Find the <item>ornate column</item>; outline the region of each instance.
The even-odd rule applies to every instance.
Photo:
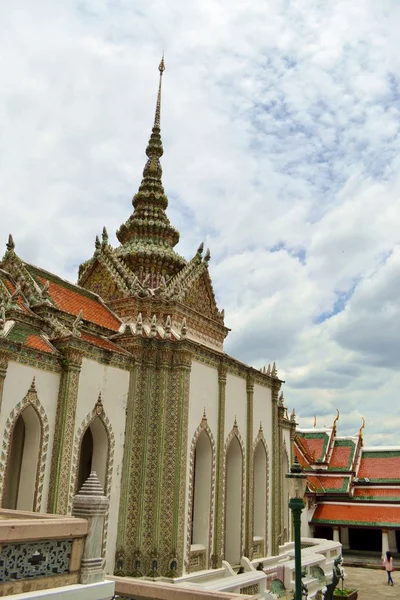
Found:
[[[281,471],[280,463],[281,451],[281,439],[279,423],[278,404],[278,395],[281,382],[277,381],[272,387],[272,491],[271,498],[272,520],[271,544],[270,545],[272,555],[278,554],[279,539],[280,533],[281,506],[280,502],[281,494],[280,492],[282,483],[281,478]]]
[[[62,363],[63,369],[60,382],[52,457],[48,509],[49,513],[66,514],[68,509],[69,488],[71,468],[71,460],[73,447],[75,419],[79,380],[83,354],[79,349],[66,347],[62,349],[64,356]]]
[[[214,521],[214,535],[213,554],[211,558],[212,562],[212,568],[217,568],[221,566],[223,553],[223,526],[224,512],[223,499],[224,497],[223,490],[225,486],[223,470],[225,432],[225,410],[226,392],[227,370],[225,364],[220,364],[218,371],[219,405],[218,406],[218,433],[216,457],[216,483]]]
[[[189,397],[191,362],[192,357],[190,351],[183,346],[174,351],[173,363],[168,382],[168,391],[166,395],[164,449],[162,460],[162,486],[159,517],[159,544],[160,564],[159,568],[163,574],[176,577],[183,573],[184,545],[184,531],[186,519],[185,502],[188,423]]]
[[[128,529],[131,525],[128,513],[129,487],[131,476],[131,450],[133,446],[134,424],[134,407],[139,368],[134,359],[132,368],[130,372],[129,384],[127,401],[124,449],[121,478],[121,488],[118,521],[116,552],[115,574],[121,576],[125,576],[127,567],[125,544],[126,538],[129,534]]]
[[[171,348],[166,347],[160,350],[159,359],[159,378],[158,395],[159,397],[157,414],[156,417],[159,423],[157,435],[156,456],[161,458],[164,454],[165,430],[165,422],[168,399],[168,385],[169,375],[172,365],[172,358],[173,354]],[[154,499],[155,497],[154,515],[153,548],[158,549],[160,540],[160,522],[163,517],[161,510],[162,486],[162,479],[163,473],[161,468],[158,467],[154,483],[155,488]]]
[[[10,355],[7,351],[0,350],[0,413],[1,411],[3,395],[4,382],[6,375]]]
[[[246,495],[245,518],[245,545],[244,554],[251,560],[253,552],[254,496],[254,484],[253,461],[253,408],[254,386],[254,380],[249,374],[246,381],[247,403],[247,423],[246,464]]]

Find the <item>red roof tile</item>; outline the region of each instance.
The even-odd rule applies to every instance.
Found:
[[[333,477],[321,475],[307,475],[307,481],[310,482],[310,489],[313,490],[313,488],[319,491],[340,492],[348,492],[349,477],[341,476],[333,476]]]
[[[400,498],[400,487],[396,488],[392,488],[376,487],[369,486],[364,488],[359,487],[355,487],[354,492],[354,497],[371,499],[374,498],[386,498],[389,500],[392,498]]]
[[[81,339],[99,347],[107,349],[112,351],[121,353],[125,354],[124,350],[119,347],[113,343],[100,337],[90,335],[90,334],[81,332]]]
[[[359,504],[338,504],[322,504],[318,505],[312,519],[311,523],[338,524],[368,526],[372,525],[394,527],[400,525],[400,505],[395,507],[384,505],[379,505],[367,506]]]
[[[368,478],[371,480],[388,480],[388,481],[400,479],[400,452],[392,451],[384,451],[380,452],[363,452],[359,470],[357,474],[358,478]]]
[[[62,281],[63,280],[55,281],[55,277],[49,281],[49,287],[48,291],[51,298],[59,309],[76,316],[83,310],[83,318],[94,323],[118,332],[120,326],[120,322],[96,297],[90,297],[85,290]],[[46,282],[46,277],[36,274],[36,278],[43,286]]]
[[[347,468],[353,451],[353,448],[350,446],[335,446],[333,450],[330,462],[329,467],[333,469],[336,468]]]
[[[51,345],[46,342],[40,335],[30,334],[32,335],[28,335],[25,341],[25,345],[32,348],[43,351],[44,352],[53,353],[55,352]]]

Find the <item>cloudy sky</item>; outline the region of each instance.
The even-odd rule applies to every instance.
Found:
[[[286,380],[285,397],[290,410],[294,405],[302,426],[312,426],[314,413],[320,426],[332,424],[336,407],[341,410],[339,433],[353,435],[366,417],[366,444],[400,444],[400,302],[400,54],[398,48],[400,9],[399,0],[190,0],[62,0],[3,0],[0,5],[0,241],[13,232],[18,255],[75,282],[79,263],[92,256],[95,236],[106,225],[111,235],[131,212],[131,199],[140,182],[145,150],[153,118],[160,57],[164,49],[167,69],[164,78],[162,118],[164,184],[170,201],[169,218],[181,232],[180,253],[190,259],[202,239],[212,252],[211,271],[220,308],[225,308],[227,326],[232,327],[225,350],[258,368],[276,359],[280,376]]]

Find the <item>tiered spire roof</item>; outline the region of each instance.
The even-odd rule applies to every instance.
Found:
[[[163,154],[160,125],[162,79],[165,68],[163,57],[159,66],[159,84],[154,122],[146,153],[148,158],[143,171],[143,178],[138,191],[132,201],[134,212],[124,224],[117,230],[117,237],[121,244],[116,250],[116,254],[123,257],[141,280],[145,277],[150,277],[152,287],[160,286],[161,276],[167,279],[177,273],[186,263],[185,259],[177,254],[173,249],[179,240],[179,233],[170,223],[165,211],[168,205],[168,200],[162,184],[162,170],[160,159]]]

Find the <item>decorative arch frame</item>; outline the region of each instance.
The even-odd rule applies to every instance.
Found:
[[[225,554],[224,550],[225,542],[226,514],[226,472],[227,454],[230,444],[235,436],[236,437],[240,446],[242,454],[242,470],[241,511],[241,532],[240,536],[242,545],[241,552],[242,552],[245,546],[245,541],[244,537],[245,533],[245,493],[246,471],[246,459],[245,446],[235,419],[234,426],[228,435],[225,442],[223,460],[223,487],[222,492],[223,514],[223,518],[221,526],[221,542],[220,555],[225,558]]]
[[[18,402],[7,418],[5,428],[3,435],[3,441],[1,453],[0,470],[0,493],[1,503],[3,502],[5,489],[8,476],[8,466],[10,450],[10,445],[17,420],[28,406],[32,406],[38,416],[41,428],[38,464],[35,489],[33,508],[35,512],[40,512],[42,501],[47,457],[49,441],[49,424],[47,415],[45,410],[39,399],[35,385],[35,379],[34,377],[32,383],[24,398]]]
[[[104,411],[101,401],[101,396],[92,411],[89,412],[81,423],[76,432],[74,442],[72,460],[72,465],[69,492],[68,511],[71,515],[74,495],[76,494],[76,484],[79,466],[80,450],[83,437],[87,429],[96,419],[100,419],[104,427],[107,436],[108,446],[106,470],[106,476],[105,495],[110,500],[111,494],[115,447],[115,437],[111,423]],[[103,557],[105,554],[107,542],[109,514],[108,511],[105,517],[103,537],[102,549]]]
[[[283,538],[283,542],[286,542],[290,540],[290,530],[291,526],[290,515],[288,515],[288,524],[286,529],[284,520],[285,518],[285,509],[288,511],[283,492],[281,496],[282,533]],[[285,439],[283,439],[282,446],[282,457],[286,456],[288,467],[290,470],[291,466],[290,456]],[[285,490],[285,474],[283,471],[283,466],[281,460],[282,470],[281,468],[282,474],[282,489]]]
[[[262,444],[266,453],[266,463],[267,467],[266,478],[266,512],[265,516],[266,522],[265,545],[266,543],[265,551],[267,552],[268,548],[269,536],[269,530],[268,526],[269,518],[269,498],[270,500],[269,487],[270,489],[269,482],[270,471],[269,454],[268,445],[263,432],[262,426],[260,423],[260,428],[258,434],[254,440],[252,449],[253,455],[253,467],[254,465],[254,458],[257,447],[260,442]],[[253,521],[254,522],[254,497],[253,500]],[[254,523],[253,524],[253,532],[254,530]]]
[[[210,565],[212,551],[213,525],[214,508],[215,500],[215,473],[216,457],[215,440],[204,413],[203,417],[192,438],[190,449],[189,464],[188,508],[187,519],[187,530],[186,549],[187,565],[186,563],[187,572],[190,572],[190,557],[191,535],[191,525],[193,514],[193,497],[194,475],[195,453],[196,446],[200,436],[204,431],[207,435],[211,445],[212,462],[211,467],[211,501],[208,543],[208,562]]]

